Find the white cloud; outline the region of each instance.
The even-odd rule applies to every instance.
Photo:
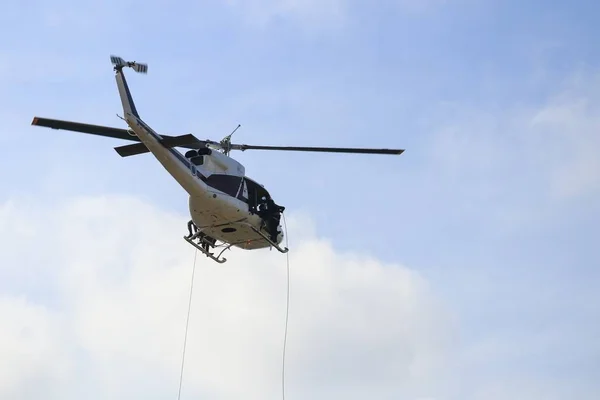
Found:
[[[185,232],[186,216],[169,213],[132,198],[111,196],[102,198],[79,198],[57,206],[24,199],[0,205],[0,238],[7,248],[0,256],[0,346],[3,362],[0,371],[0,397],[13,399],[60,398],[166,397],[175,395],[177,387],[193,250],[181,237]],[[365,398],[371,394],[415,397],[437,394],[447,376],[444,370],[454,330],[447,312],[429,291],[426,282],[415,272],[400,265],[385,265],[357,254],[337,254],[326,240],[315,237],[311,222],[300,216],[288,220],[291,243],[291,306],[287,374],[288,395],[304,398]],[[273,251],[245,252],[237,249],[228,253],[229,262],[221,266],[198,256],[183,393],[183,398],[261,398],[279,396],[282,341],[285,305],[285,256]],[[30,240],[37,235],[41,242],[34,246]]]
[[[30,304],[23,296],[5,296],[0,294],[0,359],[0,394],[2,398],[18,399],[25,395],[32,398],[41,391],[60,391],[68,381],[69,374],[72,373],[69,360],[62,352],[67,349],[65,341],[61,336],[61,320],[60,315],[53,313],[43,306]]]

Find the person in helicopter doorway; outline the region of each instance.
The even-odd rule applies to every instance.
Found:
[[[280,222],[281,217],[281,213],[285,210],[285,207],[276,204],[271,197],[262,196],[258,209],[258,215],[264,220],[272,242],[275,243],[277,242],[278,231],[278,227]]]

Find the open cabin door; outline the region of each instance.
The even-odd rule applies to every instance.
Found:
[[[270,195],[266,189],[261,185],[251,179],[244,177],[242,186],[244,187],[247,192],[247,200],[250,210],[255,209],[261,201],[262,197],[270,198]]]

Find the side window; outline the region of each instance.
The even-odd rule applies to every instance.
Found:
[[[233,197],[239,197],[242,182],[242,178],[238,176],[234,176],[221,174],[212,174],[207,178],[206,183],[210,186],[227,194]]]

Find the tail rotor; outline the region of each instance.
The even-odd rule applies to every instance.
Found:
[[[122,58],[118,56],[110,55],[111,62],[114,66],[115,70],[117,69],[121,69],[124,67],[128,67],[132,68],[135,72],[146,74],[148,69],[148,65],[144,63],[140,63],[133,61],[126,61]]]

